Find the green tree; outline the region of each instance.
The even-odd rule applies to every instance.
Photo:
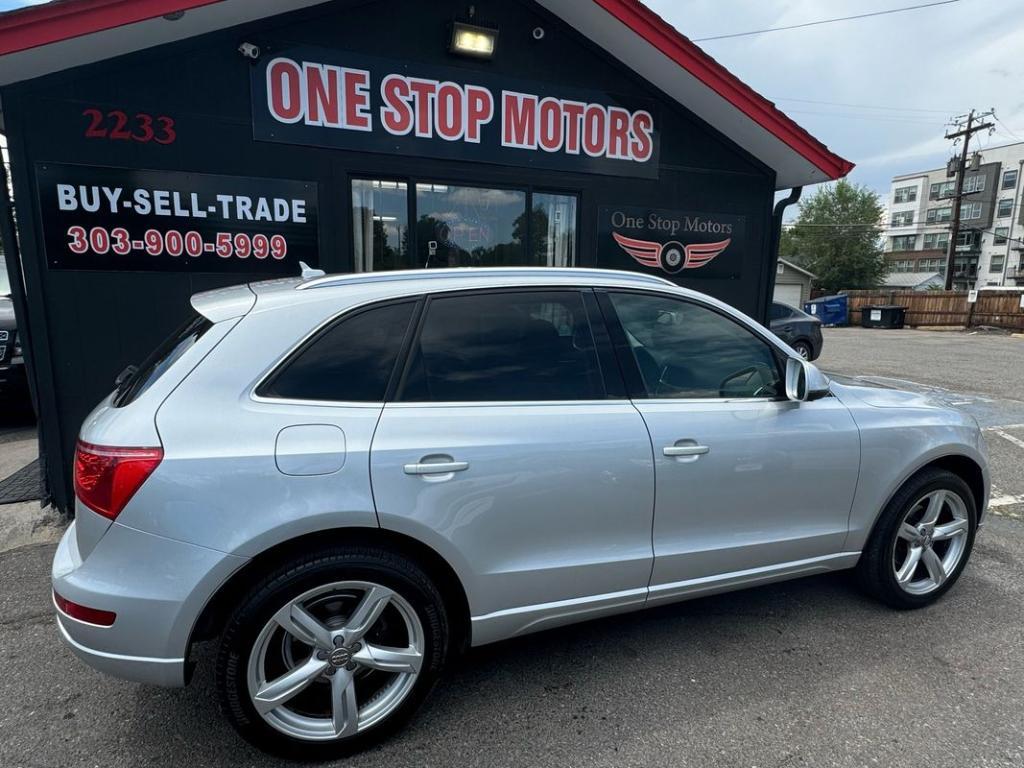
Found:
[[[800,203],[798,215],[792,226],[784,231],[780,243],[780,256],[797,263],[815,274],[817,285],[830,293],[846,290],[873,288],[881,283],[888,269],[880,247],[882,207],[877,195],[867,187],[841,180],[835,184],[824,186]]]

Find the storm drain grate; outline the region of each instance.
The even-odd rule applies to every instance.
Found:
[[[8,504],[27,501],[37,500],[41,498],[41,485],[39,460],[37,459],[0,482],[0,504]]]

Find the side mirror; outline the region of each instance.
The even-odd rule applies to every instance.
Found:
[[[786,365],[785,378],[785,387],[786,397],[791,401],[803,402],[820,398],[829,394],[828,380],[813,364],[801,358],[789,358]]]

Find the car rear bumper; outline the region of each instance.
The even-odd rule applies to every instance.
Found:
[[[167,686],[184,686],[186,679],[187,657],[191,631],[203,607],[216,590],[246,559],[143,532],[114,523],[84,559],[78,549],[76,523],[72,523],[61,541],[53,560],[52,581],[54,591],[65,599],[87,607],[116,613],[114,624],[105,627],[79,620],[57,610],[57,624],[63,639],[78,657],[97,670],[128,680]]]

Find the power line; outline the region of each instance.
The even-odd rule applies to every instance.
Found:
[[[857,114],[795,109],[787,109],[786,112],[790,114],[802,114],[831,117],[870,120],[880,122],[891,122],[935,126],[940,118],[936,118],[931,120],[919,119],[909,116],[906,117],[883,115]]]
[[[835,106],[851,108],[868,109],[887,110],[901,112],[916,112],[933,113],[947,115],[957,111],[955,110],[943,110],[920,108],[873,105],[820,101],[807,99],[787,97],[769,97],[774,101],[785,101],[828,106]]]
[[[892,14],[959,2],[959,0],[939,0],[933,2],[906,7],[836,18],[821,20],[786,26],[769,28],[738,33],[733,33],[692,39],[692,42],[702,42],[748,36],[777,31],[782,31],[853,20]]]

